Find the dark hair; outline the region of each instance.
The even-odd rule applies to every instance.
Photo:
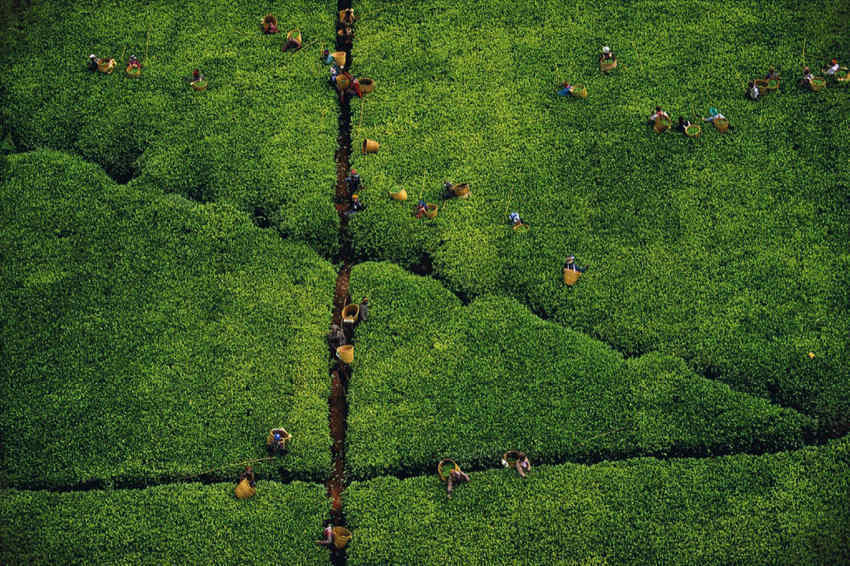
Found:
[[[655,109],[657,113],[661,111],[661,106],[659,105],[657,105]]]

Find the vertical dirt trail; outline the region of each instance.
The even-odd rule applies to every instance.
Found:
[[[338,148],[335,155],[337,172],[334,203],[339,216],[340,269],[336,282],[333,303],[332,323],[343,327],[342,310],[350,302],[349,281],[352,259],[351,238],[347,228],[347,211],[350,198],[345,180],[350,168],[351,142],[351,110],[349,100],[345,97],[340,103],[338,123]],[[331,517],[334,526],[345,526],[341,495],[345,487],[345,440],[348,414],[347,387],[351,377],[350,367],[330,354],[331,392],[328,399],[330,432],[333,442],[331,447],[333,462],[333,471],[326,484],[328,496],[331,500]],[[347,553],[343,550],[332,549],[330,554],[332,565],[343,566],[347,565]],[[336,50],[346,52],[346,71],[350,65],[351,59],[350,45],[347,49],[337,35]],[[337,11],[351,8],[351,0],[338,0]],[[353,330],[346,329],[346,343],[353,343]],[[338,20],[338,13],[334,13],[335,27]]]

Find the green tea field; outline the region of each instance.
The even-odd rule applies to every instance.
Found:
[[[681,564],[850,565],[850,71],[850,4],[841,0],[594,2],[443,0],[293,0],[289,2],[12,0],[0,3],[0,564],[397,565],[614,565]],[[695,138],[646,123],[657,106],[702,128]],[[751,100],[746,89],[774,67],[780,78]],[[611,47],[617,66],[601,71],[602,46]],[[292,435],[278,451],[270,448],[276,427]],[[530,468],[513,467],[512,449],[528,456]],[[469,194],[447,192],[444,184],[468,184]],[[583,272],[563,271],[570,254]],[[800,82],[807,65],[815,79]]]

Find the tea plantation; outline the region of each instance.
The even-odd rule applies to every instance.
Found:
[[[2,484],[17,486],[65,486],[94,480],[128,482],[188,476],[228,463],[265,456],[262,446],[268,429],[285,424],[295,439],[283,465],[296,476],[322,480],[330,464],[326,398],[328,392],[326,350],[321,340],[329,322],[334,275],[330,265],[303,244],[290,243],[255,227],[246,216],[228,205],[198,205],[174,195],[148,193],[114,183],[98,166],[54,150],[40,150],[10,157],[0,189],[0,247],[3,251],[0,340],[3,344],[0,423],[3,440]],[[232,477],[232,468],[211,475]]]
[[[796,87],[803,64],[817,72],[831,56],[850,64],[850,4],[837,0],[745,2],[577,2],[484,0],[226,2],[222,0],[57,2],[23,0],[0,5],[0,563],[5,564],[695,564],[850,564],[850,192],[850,85],[831,81],[821,93]],[[339,10],[351,4],[357,17],[350,57],[352,75],[374,79],[375,91],[341,104],[319,55],[333,49]],[[354,360],[346,367],[327,353],[326,334],[344,296],[369,301],[369,317],[353,329]],[[651,131],[645,121],[656,105],[703,126],[699,138]],[[358,169],[365,209],[340,222],[343,169]],[[782,73],[781,89],[754,102],[744,96],[746,83],[772,65]],[[344,554],[315,545],[328,517],[354,534]],[[453,458],[471,477],[449,497],[435,469],[442,458]],[[234,497],[235,481],[247,462],[257,471],[257,495],[245,501]],[[534,465],[525,480],[499,462],[511,448],[525,451]],[[284,454],[269,457],[265,435],[279,425],[293,436]],[[574,287],[565,286],[560,271],[567,253],[589,268]],[[88,53],[117,60],[112,75],[85,69]],[[734,126],[724,134],[700,119],[716,106]],[[602,45],[610,45],[620,64],[603,75],[596,60]],[[442,198],[444,181],[470,183],[470,198]],[[555,94],[563,80],[587,87],[587,99]],[[283,53],[286,32],[298,27],[304,48]],[[418,199],[438,205],[435,219],[414,217]],[[274,13],[282,34],[263,35],[260,20]],[[130,54],[143,63],[139,79],[123,73]],[[205,74],[206,91],[189,87],[193,68]],[[335,470],[342,468],[344,489],[337,509]],[[519,212],[528,229],[512,230],[509,213]],[[379,142],[377,154],[359,152],[366,138]],[[388,198],[404,188],[407,202]]]
[[[630,356],[654,350],[685,358],[695,371],[818,417],[824,435],[850,429],[850,294],[850,192],[850,100],[846,86],[813,93],[795,88],[805,42],[806,64],[819,69],[828,56],[849,57],[846,29],[850,5],[839,2],[776,3],[716,2],[615,3],[539,1],[532,3],[433,0],[389,8],[385,2],[367,1],[362,6],[364,21],[354,49],[355,67],[378,82],[376,92],[355,105],[355,142],[367,137],[383,144],[378,154],[357,157],[355,165],[370,185],[363,198],[372,211],[352,221],[353,242],[361,259],[388,259],[408,266],[433,263],[433,275],[465,300],[488,293],[513,296],[541,316],[600,339]],[[735,130],[723,135],[707,124],[697,140],[669,132],[658,136],[644,125],[656,104],[699,123],[713,105],[730,118]],[[754,103],[744,97],[746,81],[764,74],[772,64],[782,72],[781,92]],[[440,206],[434,221],[415,220],[408,205],[385,198],[399,188]],[[579,287],[566,289],[559,276],[567,253],[592,266]],[[442,181],[469,182],[472,197],[441,202]],[[600,73],[596,60],[600,45],[610,45],[622,64],[607,76]],[[555,88],[564,80],[587,85],[588,99],[557,97]],[[516,210],[531,229],[521,234],[511,230],[507,214]]]

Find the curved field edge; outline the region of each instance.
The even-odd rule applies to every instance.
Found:
[[[285,564],[311,566],[327,560],[327,551],[313,544],[329,511],[324,486],[297,482],[286,485],[261,480],[257,485],[257,494],[247,501],[234,498],[234,483],[208,485],[194,484],[159,486],[141,490],[99,490],[70,493],[6,490],[0,491],[0,561],[5,565],[55,564],[273,564],[285,557]]]
[[[404,7],[364,1],[354,56],[357,73],[374,79],[378,88],[353,109],[359,137],[380,141],[380,152],[355,158],[368,190],[362,197],[370,209],[349,224],[359,258],[395,261],[409,268],[432,264],[434,274],[463,299],[489,294],[513,296],[545,318],[596,337],[630,356],[655,351],[684,358],[696,372],[817,417],[822,436],[842,435],[850,425],[850,315],[849,180],[843,156],[850,152],[850,101],[844,86],[813,93],[795,89],[804,41],[807,64],[819,68],[826,56],[847,59],[848,5],[835,2],[757,5],[735,1],[717,3],[578,3],[573,10],[556,1],[527,3],[431,0]],[[730,118],[736,130],[723,136],[707,125],[697,141],[673,133],[657,136],[643,125],[656,104],[692,120],[715,105]],[[747,79],[763,74],[773,64],[783,75],[782,91],[754,104],[742,96]],[[575,288],[561,283],[561,267],[568,252],[591,267]],[[595,55],[602,44],[612,45],[621,66],[606,77],[598,72]],[[562,80],[584,83],[591,93],[586,100],[556,97],[556,85]],[[470,182],[470,199],[441,201],[442,181]],[[411,206],[419,197],[441,206],[435,220],[415,220]],[[506,216],[517,210],[531,228],[525,234],[512,232]],[[386,194],[405,187],[412,200],[399,204]]]
[[[431,470],[441,458],[451,457],[476,470],[494,465],[507,449],[523,449],[535,462],[593,461],[651,455],[670,456],[702,456],[740,452],[761,452],[797,448],[806,442],[815,424],[811,418],[762,399],[732,390],[726,385],[697,375],[680,359],[655,353],[627,360],[603,343],[563,326],[542,320],[514,299],[484,295],[465,306],[436,280],[409,274],[394,264],[366,262],[352,268],[349,290],[355,301],[369,297],[370,319],[357,327],[352,369],[354,377],[349,385],[346,472],[350,478],[362,479],[384,474],[417,475]]]
[[[283,240],[275,233],[254,227],[248,217],[227,204],[198,205],[180,197],[116,184],[97,166],[61,152],[44,150],[9,157],[0,186],[0,360],[0,429],[3,467],[0,481],[5,486],[62,487],[95,481],[121,485],[192,477],[229,478],[233,472],[222,465],[265,456],[265,437],[270,428],[283,425],[293,436],[289,452],[278,460],[258,464],[259,477],[324,479],[331,467],[327,423],[327,354],[323,339],[329,322],[335,275],[333,267],[306,245]]]
[[[198,201],[228,203],[288,237],[307,242],[327,259],[338,255],[337,218],[332,202],[335,173],[332,157],[336,148],[337,120],[335,98],[326,84],[326,70],[317,57],[321,44],[333,43],[334,3],[306,1],[288,2],[284,12],[277,11],[282,34],[263,35],[259,21],[270,9],[266,3],[251,1],[236,3],[211,0],[181,2],[100,0],[91,4],[68,6],[62,10],[62,25],[56,25],[56,7],[50,3],[34,3],[3,31],[9,54],[0,65],[4,79],[0,88],[0,118],[20,151],[45,147],[73,152],[102,166],[112,178],[150,190],[175,192]],[[91,53],[118,61],[113,75],[86,71],[86,57]],[[282,53],[286,30],[299,27],[306,45],[302,51]],[[131,53],[142,61],[142,76],[136,80],[125,76],[124,67]],[[186,81],[196,67],[206,76],[209,87],[196,93]]]
[[[757,456],[737,455],[707,459],[654,460],[642,459],[588,466],[570,464],[535,467],[524,481],[512,469],[470,473],[471,481],[457,487],[451,500],[446,499],[445,486],[435,474],[402,480],[385,477],[351,484],[344,494],[346,517],[355,536],[348,550],[348,563],[354,566],[408,563],[427,565],[444,564],[448,558],[458,564],[540,563],[553,564],[722,564],[829,565],[850,563],[850,513],[846,504],[850,493],[850,441],[846,439],[791,452]]]

